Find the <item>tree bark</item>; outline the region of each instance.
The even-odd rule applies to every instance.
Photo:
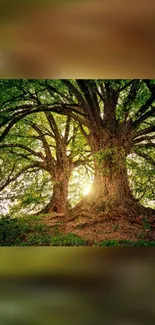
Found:
[[[100,137],[90,135],[89,142],[94,160],[94,180],[91,191],[86,197],[81,200],[73,210],[75,213],[80,211],[90,211],[94,213],[102,212],[111,215],[127,215],[129,216],[149,213],[153,211],[152,209],[141,206],[134,197],[130,189],[126,165],[126,158],[129,152],[130,144],[125,141],[124,137],[118,137],[114,136],[110,138],[107,137],[105,142],[105,138],[102,133]]]
[[[95,169],[94,177],[94,181],[91,192],[89,195],[89,199],[92,203],[94,207],[96,206],[101,207],[101,209],[105,206],[109,205],[109,206],[122,204],[130,200],[135,200],[130,190],[127,172],[125,158],[123,154],[124,150],[120,147],[105,147],[96,154],[94,161]]]
[[[43,209],[40,213],[46,213],[44,214],[55,212],[64,214],[67,212],[68,208],[68,191],[69,179],[69,175],[68,173],[64,173],[64,171],[59,171],[55,173],[56,178],[55,176],[54,180],[52,177],[53,188],[52,192],[52,196],[49,203]]]

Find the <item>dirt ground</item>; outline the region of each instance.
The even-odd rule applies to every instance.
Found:
[[[125,216],[115,217],[110,216],[101,214],[95,215],[90,215],[82,214],[77,217],[71,219],[67,216],[60,215],[58,216],[48,216],[43,218],[44,222],[51,227],[51,233],[55,232],[55,229],[63,234],[73,233],[81,237],[91,244],[96,242],[100,242],[104,240],[124,240],[137,241],[141,239],[145,239],[154,240],[152,233],[148,225],[144,221],[140,219],[136,221],[128,220]]]

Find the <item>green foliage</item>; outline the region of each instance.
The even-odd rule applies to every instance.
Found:
[[[117,162],[118,158],[118,157],[123,158],[125,157],[124,149],[121,147],[114,147],[112,148],[107,148],[103,150],[103,149],[98,151],[98,152],[94,154],[94,157],[98,160],[99,164],[103,163],[103,161],[104,161],[108,163],[113,163],[113,164]]]
[[[124,149],[121,147],[115,147],[111,148],[108,148],[100,150],[92,156],[97,160],[99,169],[101,174],[107,176],[110,171],[108,167],[111,166],[113,169],[118,170],[124,167],[125,155]]]
[[[151,228],[150,224],[147,219],[145,219],[143,220],[144,228],[150,230]]]
[[[12,218],[9,216],[5,216],[0,218],[0,246],[18,246],[45,245],[49,245],[50,243],[49,227],[41,222],[39,217],[20,217]]]
[[[50,241],[51,239],[50,235],[45,233],[46,234],[42,233],[37,233],[39,234],[29,234],[29,235],[26,241],[22,241],[19,246],[48,246],[50,245]]]
[[[154,198],[155,178],[153,177],[154,173],[154,167],[141,157],[137,156],[139,155],[131,154],[127,159],[127,164],[129,180],[131,188],[135,197],[144,205],[149,206],[153,208],[155,207],[154,202]]]
[[[124,147],[132,146],[136,151],[131,151],[133,158],[127,160],[130,184],[134,195],[143,204],[153,206],[154,190],[155,186],[153,177],[154,171],[154,130],[146,134],[147,138],[139,144],[136,138],[131,138],[136,132],[152,126],[154,122],[153,101],[148,105],[144,106],[150,98],[155,80],[146,81],[142,79],[138,80],[113,79],[109,80],[84,80],[82,89],[76,80],[68,80],[70,87],[62,80],[11,79],[5,80],[0,79],[0,138],[9,122],[27,112],[23,117],[16,122],[2,141],[2,144],[11,144],[10,148],[0,148],[1,159],[0,164],[0,186],[13,177],[30,164],[39,164],[37,169],[24,171],[22,175],[3,190],[0,198],[2,202],[6,199],[14,205],[11,210],[12,214],[20,211],[25,213],[33,211],[38,212],[48,203],[52,195],[52,186],[54,182],[49,175],[49,170],[45,170],[46,160],[45,162],[46,151],[40,136],[32,126],[32,122],[36,124],[43,134],[49,146],[54,163],[64,164],[59,154],[62,149],[67,121],[71,116],[71,123],[68,132],[68,140],[65,147],[66,157],[70,157],[75,168],[80,168],[73,170],[69,187],[69,199],[71,204],[75,204],[82,196],[82,179],[92,178],[93,163],[89,162],[89,173],[87,173],[88,167],[86,160],[97,160],[100,173],[106,176],[111,166],[117,169],[122,169],[121,161],[126,157],[123,147],[108,148],[110,143],[121,135],[124,137]],[[96,131],[95,137],[102,149],[103,134],[107,134],[107,148],[90,157],[89,153],[90,135]],[[113,115],[111,134],[107,132],[108,115],[105,120],[105,106],[107,100],[116,104]],[[50,125],[45,113],[40,111],[42,106],[51,110],[55,125]],[[146,118],[134,126],[136,120],[146,114]],[[142,158],[138,158],[132,152],[147,157],[146,161]],[[145,143],[152,145],[152,149],[142,147]],[[81,104],[84,100],[88,101],[86,105]],[[31,150],[27,150],[20,146],[26,146]],[[101,129],[106,132],[100,134]],[[53,134],[57,130],[57,137]],[[83,165],[86,170],[83,174]],[[21,145],[18,147],[13,147],[13,145]],[[91,110],[96,107],[96,112]],[[149,160],[153,162],[151,167]],[[38,113],[34,112],[37,107]],[[79,176],[75,175],[77,170]]]
[[[88,243],[84,239],[72,233],[65,235],[60,234],[58,227],[55,227],[54,233],[52,236],[50,233],[50,228],[45,224],[41,220],[39,216],[21,217],[19,216],[15,218],[11,218],[10,216],[5,216],[0,218],[0,246],[84,246]]]
[[[118,240],[120,241],[114,240],[105,240],[101,242],[97,244],[97,245],[105,247],[105,246],[109,246],[124,247],[155,247],[155,241],[137,240],[139,241],[135,242],[128,240]]]
[[[51,238],[51,245],[54,246],[85,246],[87,242],[85,240],[78,236],[72,233],[68,233],[70,234],[64,235],[58,234],[55,236]]]
[[[103,162],[103,161],[108,162],[112,162],[113,158],[113,150],[110,148],[106,148],[108,149],[98,151],[94,156],[96,157],[99,163],[99,164]]]
[[[99,245],[100,246],[104,246],[102,247],[109,246],[119,246],[119,242],[116,240],[104,240],[100,242]]]

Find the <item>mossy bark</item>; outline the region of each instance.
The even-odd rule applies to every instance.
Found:
[[[96,141],[96,138],[93,138],[90,143],[92,151],[94,158],[94,166],[95,170],[94,175],[94,180],[91,191],[88,195],[81,200],[72,211],[73,213],[78,214],[85,211],[93,214],[98,213],[103,213],[109,215],[125,216],[134,217],[141,215],[149,215],[155,212],[155,211],[149,208],[146,208],[139,204],[133,195],[130,188],[129,183],[126,164],[126,159],[128,152],[126,147],[122,145],[121,140],[115,139],[110,139],[102,145],[102,139]]]

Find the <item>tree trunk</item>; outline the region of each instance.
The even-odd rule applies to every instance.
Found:
[[[126,215],[130,216],[135,215],[139,215],[145,213],[152,213],[153,209],[146,208],[140,205],[134,197],[130,189],[127,172],[126,163],[127,149],[123,143],[122,139],[116,139],[116,138],[104,140],[104,143],[102,137],[98,139],[92,136],[90,143],[91,148],[94,159],[94,166],[95,170],[94,175],[94,180],[91,191],[88,195],[81,200],[73,210],[73,212],[89,211],[94,214],[100,212],[106,213],[108,215],[118,215],[116,216]]]
[[[68,193],[69,175],[67,174],[62,171],[60,172],[56,172],[55,175],[56,176],[55,179],[52,179],[53,185],[52,197],[51,197],[50,201],[40,213],[48,213],[55,212],[64,214],[67,212],[68,208]]]
[[[99,158],[95,158],[95,170],[94,181],[90,195],[96,202],[100,202],[105,201],[111,203],[119,203],[133,198],[129,185],[126,166],[125,163],[125,159],[122,155],[121,151],[111,152],[114,150],[110,148],[106,148],[103,152],[103,157]],[[102,157],[102,151],[101,154]]]

